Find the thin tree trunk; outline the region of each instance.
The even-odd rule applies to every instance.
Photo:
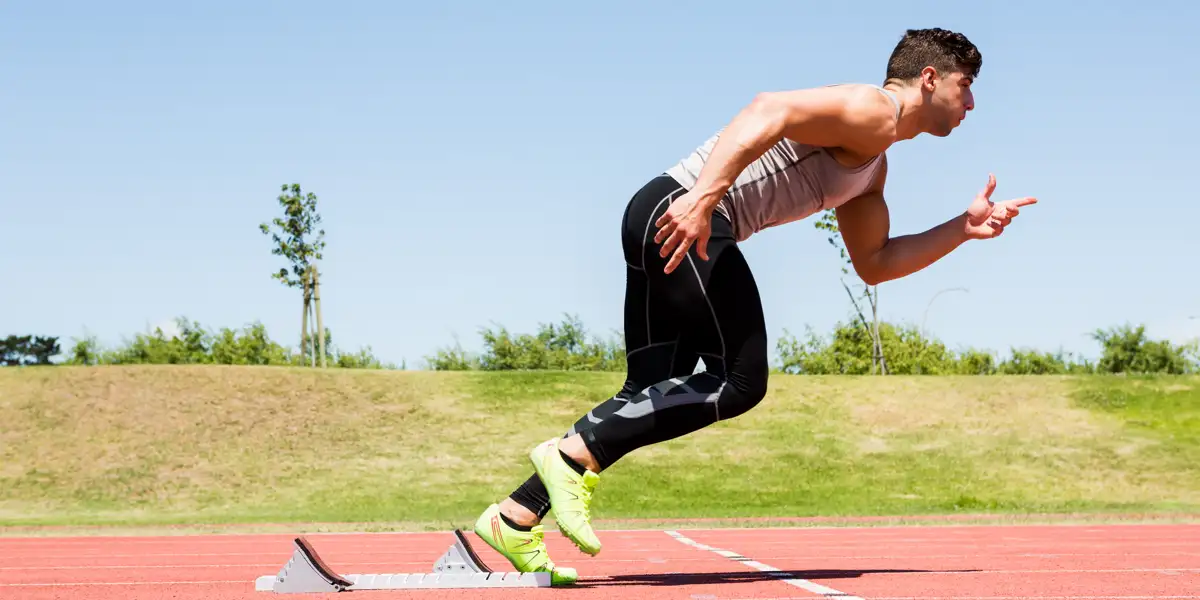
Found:
[[[864,329],[864,331],[870,334],[870,328],[852,292],[843,279],[841,282],[850,299]]]
[[[327,366],[325,347],[325,330],[323,324],[323,320],[320,299],[319,273],[317,268],[313,266],[313,277],[314,303],[316,318],[320,364],[323,369]]]
[[[870,291],[869,296],[871,300],[874,326],[874,343],[876,347],[876,355],[880,369],[880,373],[885,376],[888,372],[882,344],[882,340],[879,329],[878,310],[878,289],[877,286]]]
[[[309,349],[308,336],[308,321],[310,302],[310,294],[308,274],[307,270],[302,277],[303,295],[303,309],[301,339],[300,352],[302,357],[307,357]]]
[[[313,294],[312,285],[312,266],[308,266],[308,318],[312,319],[313,327],[312,335],[308,336],[308,366],[317,368],[317,315],[313,312],[312,299]]]

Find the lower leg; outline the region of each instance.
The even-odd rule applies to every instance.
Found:
[[[636,383],[634,376],[646,369],[640,356],[638,362],[631,362],[631,376],[620,392],[579,418],[570,431],[560,443],[560,451],[575,470],[581,473],[585,469],[600,473],[600,466],[587,448],[578,432],[585,431],[596,423],[610,416],[620,409],[642,384]],[[500,503],[501,514],[513,527],[533,527],[540,523],[551,507],[548,491],[536,474],[532,475]]]
[[[502,517],[509,521],[509,526],[520,529],[533,527],[540,523],[542,516],[541,516],[519,503],[510,496],[504,499],[499,506]]]
[[[509,526],[520,527],[530,527],[538,525],[549,509],[549,496],[544,486],[534,474],[526,482],[500,503],[501,514],[509,521]],[[574,463],[575,470],[586,469],[599,474],[601,469],[584,442],[581,434],[574,434],[560,441],[560,450],[568,459],[568,464]]]

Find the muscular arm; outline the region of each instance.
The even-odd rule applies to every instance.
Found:
[[[890,220],[888,208],[883,197],[883,172],[878,183],[868,192],[836,208],[838,226],[855,271],[866,284],[873,285],[906,276],[925,268],[948,254],[968,239],[966,232],[967,221],[964,213],[921,233],[890,238]]]
[[[895,133],[894,105],[876,90],[863,86],[846,85],[759,94],[724,129],[700,173],[693,190],[707,208],[711,209],[744,169],[781,139],[786,138],[802,143],[826,147],[840,147],[869,157],[884,151],[893,142]]]

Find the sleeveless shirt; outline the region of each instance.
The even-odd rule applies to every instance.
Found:
[[[743,241],[761,230],[805,218],[819,211],[834,208],[856,197],[868,188],[886,158],[881,154],[856,167],[847,167],[838,162],[828,148],[799,143],[783,138],[745,168],[719,201],[715,209],[731,221],[737,242]],[[665,172],[689,190],[694,186],[723,129]],[[879,86],[873,86],[895,103],[898,117],[900,108],[898,100],[888,91]]]

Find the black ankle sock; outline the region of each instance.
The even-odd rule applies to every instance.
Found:
[[[532,526],[527,526],[519,525],[510,519],[501,512],[500,516],[504,523],[510,527],[514,529],[519,531],[528,532],[532,530]]]
[[[539,519],[544,518],[550,509],[550,502],[547,490],[536,474],[532,474],[523,483],[510,494],[510,498],[523,507],[537,515]]]
[[[560,454],[566,463],[574,469],[579,475],[583,475],[586,470],[586,468],[578,463],[573,459],[564,453],[560,450]]]

